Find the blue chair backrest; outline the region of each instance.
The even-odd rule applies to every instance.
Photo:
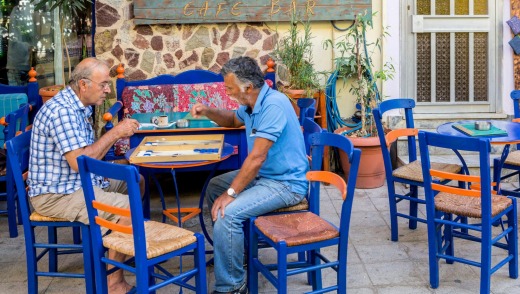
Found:
[[[311,142],[310,144],[309,138],[310,134],[315,133],[319,133],[323,132],[323,130],[314,120],[314,119],[309,118],[305,118],[305,119],[302,126],[303,128],[303,134],[305,145],[306,150],[306,154],[310,156],[310,148]]]
[[[354,193],[357,179],[359,160],[361,153],[359,149],[355,148],[351,141],[346,137],[342,135],[326,132],[320,132],[316,133],[310,134],[309,139],[311,146],[311,170],[321,170],[324,151],[326,147],[331,147],[341,149],[347,155],[352,166],[347,180],[345,181],[348,183],[347,196]],[[313,183],[311,186],[311,192],[309,196],[309,210],[319,215],[320,210],[319,205],[319,193],[317,189],[315,193],[312,193],[312,185],[318,185],[315,189],[319,187],[319,183]]]
[[[511,99],[513,100],[514,114],[514,118],[520,118],[520,104],[519,106],[520,98],[520,90],[513,90],[510,94]]]
[[[24,226],[24,230],[31,230],[29,223],[30,209],[26,192],[25,180],[23,177],[23,173],[28,170],[29,160],[29,149],[30,145],[31,131],[28,131],[7,141],[6,146],[8,155],[7,160],[8,167],[7,170],[7,182],[11,184],[14,182],[18,196],[21,213]]]
[[[92,174],[101,176],[105,178],[123,181],[127,184],[130,206],[132,225],[136,256],[136,260],[146,260],[146,246],[144,236],[145,236],[143,212],[139,184],[140,176],[135,166],[114,164],[107,162],[94,159],[83,155],[77,158],[79,171],[87,207],[92,234],[92,240],[93,244],[102,244],[100,225],[96,223],[97,210],[92,207],[92,201],[95,200],[95,196],[91,179]]]
[[[457,137],[429,132],[419,131],[419,143],[424,180],[425,192],[429,195],[433,195],[431,189],[432,179],[429,175],[431,167],[430,160],[430,153],[428,147],[445,148],[443,149],[473,152],[478,152],[479,156],[480,178],[482,195],[491,195],[491,187],[490,156],[491,145],[489,139],[485,138],[463,137]],[[482,205],[485,210],[489,209],[489,216],[491,212],[491,204],[488,200],[486,204],[483,199]],[[487,199],[490,197],[482,197]],[[428,197],[426,200],[429,201]]]
[[[408,98],[397,98],[386,100],[380,103],[378,107],[373,109],[372,111],[374,119],[376,125],[381,146],[387,146],[383,124],[383,114],[391,110],[398,109],[404,110],[406,128],[414,129],[413,109],[415,106],[415,100]],[[408,148],[409,162],[414,162],[417,158],[416,140],[415,137],[408,137]],[[383,158],[385,161],[385,166],[392,167],[390,160],[391,157],[388,148],[382,148]]]

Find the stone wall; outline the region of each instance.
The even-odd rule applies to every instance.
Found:
[[[262,23],[189,24],[169,25],[134,25],[133,0],[106,0],[96,2],[96,29],[95,42],[96,56],[107,61],[112,69],[112,76],[116,76],[115,70],[119,63],[124,63],[126,77],[131,80],[137,80],[149,78],[162,74],[176,74],[185,70],[194,69],[204,69],[219,73],[222,65],[231,58],[245,55],[256,59],[264,70],[265,64],[269,57],[268,54],[275,48],[277,33]]]

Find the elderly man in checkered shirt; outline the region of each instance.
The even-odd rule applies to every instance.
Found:
[[[101,105],[104,101],[107,94],[111,92],[109,70],[104,62],[95,58],[87,58],[79,63],[73,71],[69,85],[50,100],[44,104],[37,114],[34,121],[31,140],[28,183],[30,200],[35,210],[42,215],[51,217],[68,219],[70,221],[77,221],[88,224],[88,217],[76,158],[81,155],[86,155],[98,159],[102,159],[113,144],[120,138],[131,136],[139,128],[139,123],[133,119],[127,119],[123,120],[111,130],[95,141],[93,127],[91,123],[92,105]],[[113,180],[108,181],[98,176],[93,179],[97,198],[102,197],[101,201],[119,207],[126,209],[129,205],[125,182]],[[108,276],[109,293],[125,293],[132,288],[124,279],[122,269]],[[131,223],[129,218],[109,215],[109,219],[127,225]],[[123,261],[125,256],[109,250],[109,256]]]

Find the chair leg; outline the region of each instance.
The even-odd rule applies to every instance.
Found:
[[[509,276],[514,279],[518,278],[518,254],[519,256],[518,247],[518,236],[517,215],[517,211],[516,198],[513,202],[513,208],[507,215],[508,220],[507,221],[509,228],[513,228],[508,235],[508,253],[513,256],[513,259],[509,261]]]
[[[481,259],[480,293],[490,293],[491,268],[492,267],[491,260],[492,247],[491,243],[492,235],[491,228],[490,224],[483,226],[482,230],[481,251],[481,255],[482,261]]]
[[[107,264],[101,261],[101,258],[105,256],[104,248],[100,250],[102,251],[96,251],[94,250],[94,246],[90,247],[92,248],[93,254],[92,253],[93,258],[94,270],[96,290],[96,293],[100,294],[101,293],[107,293],[108,291],[107,278],[107,274],[106,270]]]
[[[444,236],[445,242],[448,242],[448,245],[446,249],[446,254],[450,256],[454,256],[454,247],[453,230],[453,226],[445,223],[444,228]],[[453,221],[453,215],[451,214],[445,214],[445,219],[450,220],[448,221]],[[445,261],[449,264],[453,264],[455,262],[452,260]],[[440,237],[441,243],[440,245],[442,249],[442,233]]]
[[[73,234],[73,243],[76,244],[81,244],[82,242],[82,233],[80,227],[74,227],[72,228]]]
[[[347,257],[348,245],[346,245],[342,246],[341,241],[338,247],[338,259],[339,263],[338,267],[337,276],[338,289],[337,293],[340,294],[346,294],[347,280]]]
[[[92,253],[91,246],[90,233],[89,226],[85,225],[81,227],[81,231],[83,242],[83,252],[84,266],[84,270],[86,289],[87,294],[95,293],[94,288],[95,283],[94,282],[94,275],[92,261]]]
[[[28,294],[38,294],[38,277],[36,276],[37,266],[37,259],[36,261],[37,255],[36,250],[33,245],[35,242],[35,238],[34,227],[31,227],[30,232],[25,233],[26,252],[27,272],[27,278]]]
[[[395,183],[393,183],[388,187],[389,193],[389,204],[390,216],[391,236],[391,240],[394,241],[398,241],[398,230],[397,211],[397,204],[396,202],[397,200],[395,196],[395,186],[394,188]]]
[[[278,263],[277,267],[278,273],[277,271],[278,277],[278,294],[286,294],[287,292],[287,273],[288,269],[287,264],[287,248],[285,243],[283,241],[283,244],[280,244],[280,247],[277,253],[277,259]]]
[[[321,269],[316,269],[318,270],[313,270],[311,273],[311,280],[313,291],[319,290],[322,289],[322,280]],[[315,250],[310,251],[310,259],[313,265],[317,265],[321,263],[321,259],[318,257],[317,253],[319,253],[319,249]]]
[[[49,257],[49,271],[52,272],[57,272],[57,265],[58,261],[57,250],[56,248],[51,248],[48,253]],[[55,227],[49,226],[48,229],[48,240],[49,244],[57,244],[57,228]]]
[[[428,244],[429,266],[429,270],[430,286],[435,289],[439,286],[439,262],[437,256],[438,250],[440,250],[440,246],[438,245],[439,241],[438,239],[440,234],[440,230],[441,229],[437,230],[433,217],[427,221],[428,231],[427,229],[428,235]]]
[[[417,201],[410,201],[409,206],[410,206],[410,210],[409,212],[410,216],[415,217],[417,217],[418,213],[418,203]],[[418,187],[416,186],[410,186],[410,197],[414,198],[416,200],[418,199]],[[416,229],[417,227],[417,221],[413,219],[409,219],[409,228],[412,229]]]
[[[7,209],[8,223],[10,238],[15,238],[18,236],[17,221],[16,196],[14,190],[14,185],[11,181],[11,183],[7,183],[6,192],[6,199]]]
[[[206,273],[205,254],[205,243],[203,235],[197,235],[197,247],[194,253],[194,262],[196,263],[196,267],[198,271],[195,277],[196,293],[207,293]]]
[[[249,244],[247,252],[248,256],[247,279],[248,287],[250,294],[254,294],[258,293],[258,271],[255,264],[258,258],[258,236],[254,229],[254,221],[249,221],[248,226]]]

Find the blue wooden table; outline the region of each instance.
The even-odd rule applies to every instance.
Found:
[[[495,162],[495,166],[493,169],[493,181],[497,183],[494,189],[499,189],[499,185],[502,167],[509,153],[511,144],[520,144],[520,123],[505,121],[488,120],[492,125],[508,133],[504,135],[479,136],[478,138],[489,138],[492,145],[502,145],[504,146],[502,154],[499,160]],[[478,120],[467,120],[465,121],[451,122],[440,125],[437,129],[437,132],[441,134],[460,137],[467,137],[468,135],[454,128],[454,124],[473,124]]]

